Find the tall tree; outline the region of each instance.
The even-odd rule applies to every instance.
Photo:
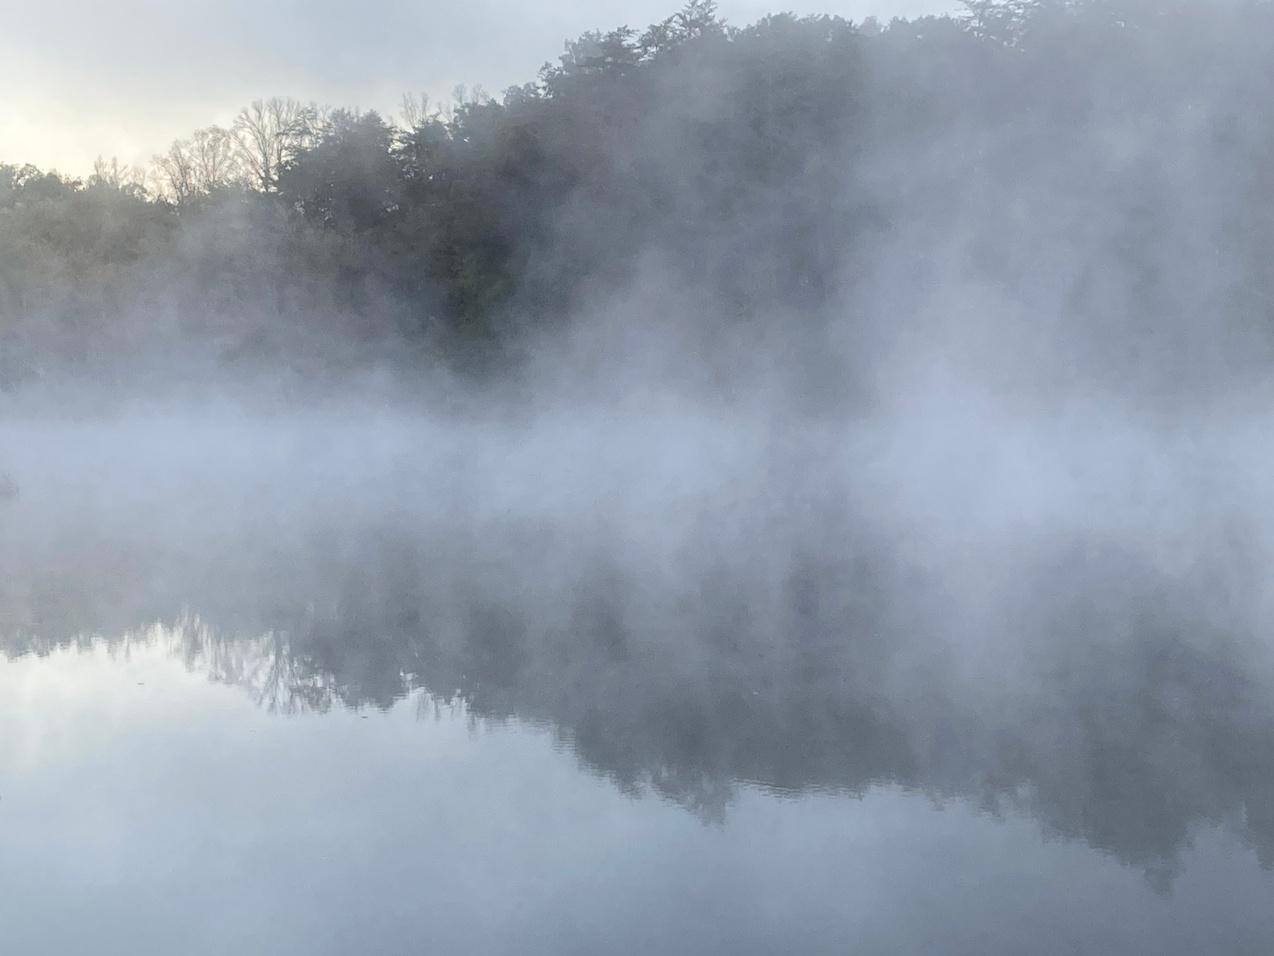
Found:
[[[397,205],[401,182],[401,173],[394,149],[394,131],[377,113],[337,110],[315,131],[313,144],[286,161],[279,174],[278,188],[281,195],[301,208],[306,219],[358,234],[375,226]]]
[[[317,106],[303,104],[291,98],[274,97],[266,100],[257,100],[241,110],[232,127],[238,161],[242,164],[251,185],[263,192],[277,192],[279,175],[284,167],[309,140],[319,118]]]

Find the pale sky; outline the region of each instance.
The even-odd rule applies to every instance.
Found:
[[[57,4],[0,0],[0,90],[0,162],[26,162],[83,176],[97,155],[143,165],[175,139],[211,123],[228,123],[239,108],[254,99],[280,95],[332,105],[395,111],[405,91],[426,91],[437,97],[463,82],[496,93],[513,84],[531,81],[544,61],[555,60],[566,40],[592,28],[643,27],[676,11],[681,0],[558,0],[538,5],[499,0],[131,0],[65,0]],[[785,7],[797,13],[835,13],[857,22],[872,14],[882,19],[943,12],[955,6],[952,0],[805,0],[796,6],[753,0],[720,0],[720,14],[740,25]]]

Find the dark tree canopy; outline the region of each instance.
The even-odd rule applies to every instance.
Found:
[[[519,340],[574,323],[604,302],[643,286],[686,298],[705,328],[830,354],[819,336],[839,336],[836,380],[852,382],[879,347],[936,321],[960,324],[959,301],[993,299],[1005,340],[1032,336],[1070,375],[1143,392],[1251,375],[1270,365],[1271,269],[1274,6],[1254,0],[967,0],[959,16],[854,24],[835,17],[775,15],[743,27],[721,20],[710,0],[694,0],[659,24],[584,34],[532,81],[496,97],[470,93],[433,112],[416,103],[404,120],[277,99],[253,102],[228,130],[211,126],[176,144],[142,177],[105,163],[85,182],[22,166],[0,166],[0,319],[14,374],[76,355],[133,352],[210,328],[219,347],[268,339],[270,356],[293,356],[318,328],[334,339],[390,334],[399,354],[514,356]]]

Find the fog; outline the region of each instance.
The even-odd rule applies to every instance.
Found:
[[[249,404],[165,404],[75,420],[46,416],[6,420],[0,435],[19,496],[3,505],[4,620],[10,651],[43,650],[68,640],[136,641],[152,620],[177,626],[188,661],[284,713],[337,705],[386,707],[416,686],[493,718],[543,722],[572,744],[580,760],[627,788],[652,788],[711,816],[727,812],[732,781],[856,792],[889,781],[985,801],[1025,801],[1050,826],[1150,867],[1171,860],[1201,821],[1235,820],[1267,860],[1274,847],[1259,814],[1274,777],[1264,570],[1269,508],[1259,421],[1247,413],[1181,425],[1173,434],[1097,407],[1023,417],[950,382],[890,413],[848,423],[777,421],[760,411],[685,398],[547,406],[513,416],[375,405],[351,396],[317,409],[259,409]],[[1138,755],[1139,783],[1106,780],[1099,765],[1111,746]],[[1115,819],[1084,823],[1094,799]]]
[[[755,187],[751,207],[645,245],[620,274],[589,275],[558,313],[539,327],[533,290],[515,295],[497,313],[516,332],[493,367],[478,371],[412,351],[410,362],[391,348],[401,332],[381,332],[408,310],[391,287],[369,299],[267,309],[283,326],[294,316],[359,315],[375,330],[283,333],[248,372],[222,360],[189,329],[185,312],[157,351],[15,378],[0,407],[0,466],[16,493],[0,501],[0,631],[10,655],[167,641],[172,653],[280,716],[336,708],[390,709],[411,693],[491,721],[546,727],[586,767],[629,794],[656,794],[710,821],[728,818],[739,788],[865,794],[892,786],[1037,820],[1041,832],[1074,839],[1148,872],[1157,887],[1203,827],[1222,827],[1274,866],[1274,654],[1266,591],[1274,531],[1267,309],[1245,294],[1257,276],[1233,225],[1245,212],[1243,191],[1226,178],[1266,128],[1219,138],[1185,98],[1134,100],[1060,126],[1072,105],[1041,52],[1037,80],[1046,85],[1006,126],[971,113],[869,144],[800,142],[795,177]],[[528,276],[576,266],[564,233],[595,250],[610,219],[577,194],[553,209],[545,232],[559,244],[528,258]],[[642,119],[644,131],[731,101],[708,65],[680,65],[662,82],[704,77],[691,100]],[[630,147],[667,172],[678,137]],[[845,240],[833,211],[884,211]],[[1221,111],[1229,73],[1199,93],[1200,109]],[[871,91],[889,90],[894,60],[867,70]],[[206,289],[190,276],[172,301],[196,303]],[[670,195],[689,204],[699,182],[677,181]],[[792,265],[819,246],[825,271]],[[873,131],[898,117],[887,110],[864,121]],[[1230,52],[1257,63],[1243,36]]]

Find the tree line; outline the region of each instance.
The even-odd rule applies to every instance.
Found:
[[[368,340],[387,334],[449,356],[486,354],[587,311],[597,301],[654,274],[662,288],[694,292],[715,321],[746,329],[781,326],[817,342],[831,316],[863,332],[885,321],[881,299],[898,315],[924,309],[919,297],[945,295],[955,255],[963,278],[1003,290],[1021,310],[1067,311],[1077,329],[1120,327],[1142,351],[1149,314],[1178,362],[1191,361],[1186,316],[1221,310],[1232,331],[1217,344],[1226,361],[1270,351],[1264,323],[1274,291],[1267,263],[1274,197],[1269,174],[1271,4],[1258,0],[967,0],[960,15],[854,23],[836,17],[775,15],[743,27],[723,21],[711,0],[694,0],[649,28],[587,32],[532,81],[495,97],[462,91],[441,108],[408,96],[398,118],[274,97],[245,106],[229,128],[206,127],[171,145],[145,172],[102,161],[84,181],[27,166],[0,165],[0,323],[12,354],[96,355],[122,343],[205,334],[235,354],[268,339],[275,355],[298,347],[285,328]],[[1183,199],[1198,202],[1228,264],[1225,282],[1211,265],[1196,302],[1170,282],[1199,250],[1164,246],[1184,235]],[[1092,229],[1096,266],[1075,253],[1078,231]],[[1083,204],[1101,211],[1095,224],[1065,218]]]

